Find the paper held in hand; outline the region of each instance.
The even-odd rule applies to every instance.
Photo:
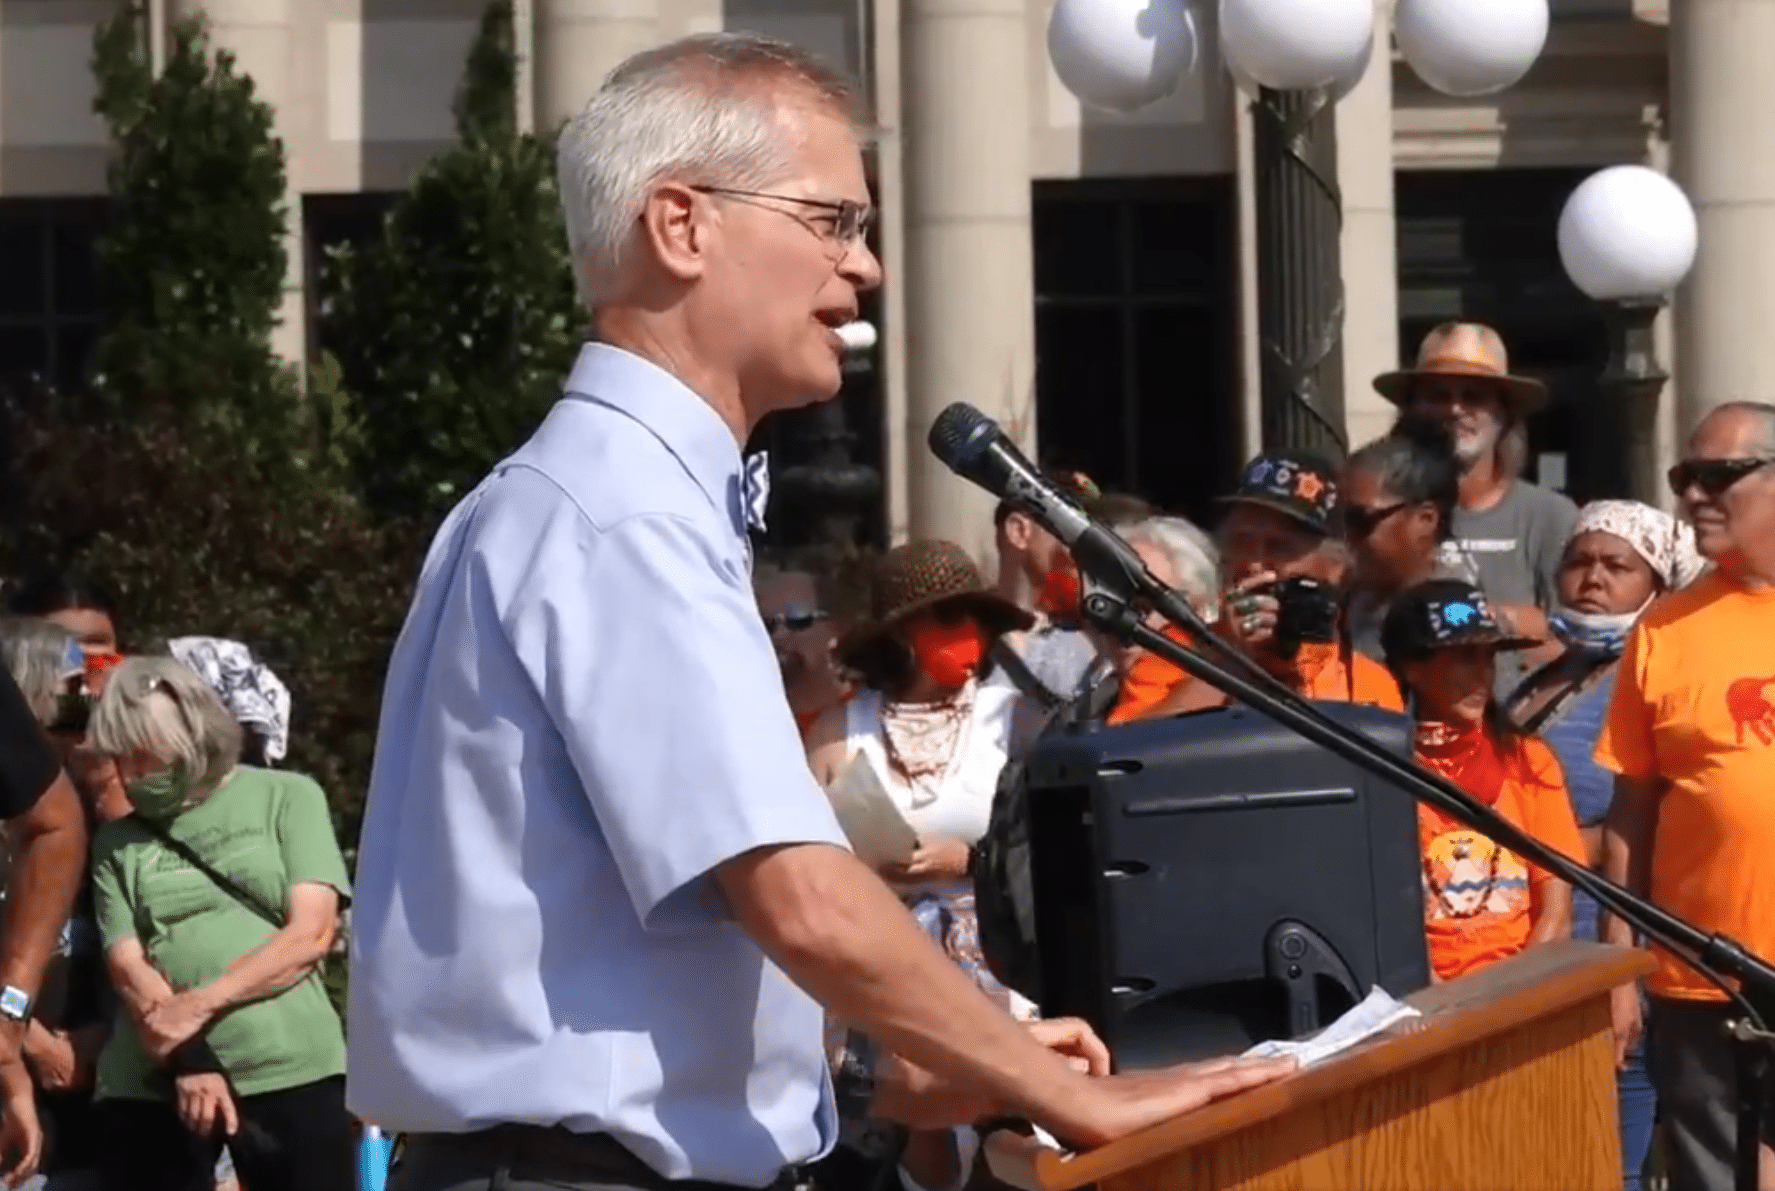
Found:
[[[872,868],[909,862],[917,846],[917,836],[900,811],[872,765],[860,752],[850,760],[825,789],[840,825],[858,858]]]

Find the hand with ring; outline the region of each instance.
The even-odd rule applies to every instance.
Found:
[[[1279,608],[1276,598],[1263,589],[1277,582],[1277,577],[1273,572],[1259,571],[1240,580],[1224,594],[1223,623],[1235,644],[1245,652],[1253,652],[1265,646],[1273,639]]]

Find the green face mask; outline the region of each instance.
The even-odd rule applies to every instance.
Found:
[[[185,762],[179,761],[169,768],[137,778],[126,785],[126,792],[128,800],[136,812],[147,818],[161,820],[173,818],[189,799],[191,790],[190,775]]]

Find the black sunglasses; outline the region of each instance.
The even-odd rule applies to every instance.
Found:
[[[762,617],[767,630],[772,636],[781,631],[794,632],[802,632],[827,619],[829,614],[825,610],[796,608]]]
[[[1410,506],[1411,502],[1403,501],[1373,508],[1347,504],[1339,510],[1348,536],[1355,538],[1366,538],[1387,519]]]
[[[1764,467],[1775,463],[1775,457],[1751,457],[1712,459],[1685,459],[1669,469],[1667,479],[1673,494],[1680,498],[1693,486],[1709,497],[1718,497],[1749,475]]]

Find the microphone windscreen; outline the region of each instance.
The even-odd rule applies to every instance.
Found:
[[[945,408],[932,423],[927,439],[929,447],[938,459],[954,470],[965,471],[996,437],[997,423],[966,402],[955,402]]]

